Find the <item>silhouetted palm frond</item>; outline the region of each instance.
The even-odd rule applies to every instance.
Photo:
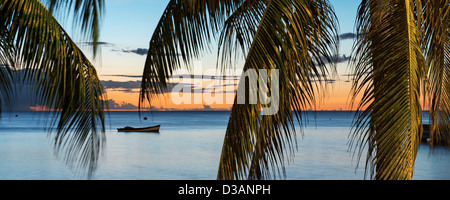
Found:
[[[58,155],[62,155],[70,166],[87,168],[89,177],[93,173],[105,142],[104,129],[104,111],[105,107],[104,103],[105,97],[101,83],[94,67],[83,53],[71,39],[67,33],[56,20],[48,9],[39,0],[0,0],[0,26],[4,27],[1,36],[2,42],[11,46],[1,46],[4,53],[13,57],[5,63],[15,69],[23,69],[25,73],[22,81],[27,81],[34,85],[38,104],[44,106],[48,111],[52,110],[56,111],[51,124],[57,126],[57,132],[54,137],[54,146]],[[86,21],[83,26],[86,26],[93,21]]]

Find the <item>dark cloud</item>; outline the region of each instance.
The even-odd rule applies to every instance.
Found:
[[[120,50],[114,49],[111,51],[117,51],[127,53],[132,53],[137,54],[143,56],[143,55],[147,55],[148,51],[148,49],[142,48],[139,48],[130,50],[122,49]]]
[[[106,81],[102,81],[102,85],[103,85],[105,89],[111,89],[116,91],[120,91],[130,93],[134,93],[139,91],[132,91],[135,90],[140,90],[141,86],[141,81],[125,81],[127,82],[117,81],[108,80]],[[196,89],[192,84],[188,83],[173,83],[169,82],[168,84],[167,82],[167,87],[164,93],[168,93],[172,91],[175,86],[180,85],[189,88],[192,93],[199,91],[199,89]]]
[[[344,74],[341,76],[352,77],[356,75],[357,74]]]
[[[102,86],[103,84],[104,89],[111,89],[111,90],[123,92],[128,93],[138,93],[141,86],[141,81],[128,81],[124,82],[108,80],[106,81],[102,81]]]
[[[230,80],[240,80],[241,78],[241,76],[233,75],[225,75],[223,76],[212,76],[211,79],[215,79]]]
[[[350,33],[345,33],[340,35],[339,38],[342,40],[352,39],[356,38],[357,35],[354,33],[348,32]]]
[[[217,85],[214,87],[229,87],[234,86],[234,87],[238,86],[238,83],[233,83],[229,84]]]
[[[221,77],[222,76],[205,75],[201,75],[185,74],[182,74],[178,75],[173,75],[168,78],[183,78],[200,79],[204,79],[208,78],[213,80],[222,78],[224,80],[239,80],[240,78],[240,76],[225,76],[225,75]],[[117,77],[134,78],[142,78],[142,75],[126,75],[114,74],[110,74],[108,75],[102,75],[105,77],[109,76],[113,77]]]
[[[225,82],[223,83],[228,83],[230,84],[225,84],[221,86],[234,86],[238,84],[235,82],[240,80],[240,76],[219,76],[203,75],[183,74],[181,75],[174,75],[169,77],[171,78],[188,79],[209,79],[213,81],[216,80],[230,81],[234,81],[234,83]],[[115,88],[140,88],[141,81],[134,81],[122,82],[114,81],[108,80],[110,81],[102,81],[105,87],[110,89]],[[140,75],[103,75],[103,77],[116,77],[133,78],[137,78],[141,79],[143,77]],[[171,89],[177,84],[169,83],[168,82],[168,87]],[[222,85],[217,85],[218,88]]]
[[[106,81],[102,81],[102,85],[103,85],[105,89],[115,89],[119,88],[130,89],[140,88],[141,86],[141,81],[130,81],[124,82],[108,80]]]
[[[340,63],[349,61],[351,57],[350,56],[346,56],[344,53],[342,56],[339,56],[337,62]]]
[[[136,49],[112,49],[112,51],[119,52],[128,53],[132,53],[137,54],[143,56],[148,54],[149,49],[147,48],[138,48]],[[178,56],[182,56],[182,54],[178,53],[176,54],[165,54],[167,55],[174,56],[174,55]]]
[[[311,74],[309,75],[311,78],[315,78],[322,77],[323,78],[327,76],[327,75],[320,74],[322,75],[316,74]]]
[[[326,81],[325,79],[326,83],[334,83],[337,81],[334,79],[326,79]]]
[[[185,78],[198,79],[202,79],[221,80],[219,79],[226,80],[240,80],[241,77],[240,76],[226,75],[222,76],[206,75],[201,75],[185,74],[182,74],[178,75],[174,75],[170,77],[173,78]]]
[[[336,59],[336,63],[340,63],[347,62],[352,58],[350,56],[346,56],[345,54],[341,55],[340,55],[335,58],[332,59]],[[328,64],[329,63],[327,59],[324,57],[322,57],[323,62],[326,64]]]
[[[105,76],[119,77],[132,78],[142,78],[142,75],[102,75]]]
[[[324,81],[326,83],[331,84],[336,82],[338,80],[333,79],[329,79],[328,78],[324,79],[321,79],[321,81]],[[320,80],[316,79],[313,79],[310,81],[314,82],[318,82]]]
[[[109,108],[109,109],[114,110],[135,110],[139,108],[137,106],[130,103],[127,103],[123,102],[120,104],[116,102],[112,99],[110,99],[107,101]]]
[[[127,93],[140,93],[138,92],[140,91],[129,88],[119,88],[115,89],[111,89],[114,91],[122,92]]]

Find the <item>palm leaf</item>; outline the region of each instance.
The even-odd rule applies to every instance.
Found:
[[[177,1],[170,1],[159,22],[150,42],[150,46],[145,65],[141,88],[140,107],[146,102],[150,103],[154,95],[163,92],[167,87],[167,81],[174,71],[184,65],[188,65],[192,60],[199,57],[204,50],[208,50],[208,45],[217,32],[221,31],[220,44],[223,61],[232,61],[228,53],[239,48],[247,59],[244,69],[278,69],[280,73],[280,95],[281,102],[279,112],[273,116],[259,118],[260,101],[257,105],[245,104],[235,104],[232,110],[219,169],[218,179],[270,177],[267,169],[280,172],[276,166],[284,164],[283,153],[285,148],[294,149],[294,142],[295,133],[292,109],[299,110],[311,104],[314,94],[313,87],[319,87],[311,82],[311,77],[321,77],[326,72],[323,54],[330,62],[336,53],[336,21],[328,1],[244,1],[240,0],[202,1]],[[298,110],[295,115],[299,122],[301,117]],[[245,168],[252,164],[251,173]]]
[[[103,17],[105,6],[105,0],[45,0],[45,4],[50,12],[55,16],[61,16],[62,18],[67,20],[69,16],[73,17],[74,30],[78,30],[81,35],[84,39],[92,41],[93,50],[94,58],[98,52],[98,45],[100,34],[100,25]]]
[[[278,112],[272,115],[260,115],[260,109],[266,106],[260,100],[255,104],[249,103],[249,97],[258,95],[254,91],[250,91],[251,77],[248,83],[242,77],[235,102],[232,108],[223,146],[218,175],[218,179],[267,179],[285,176],[284,166],[296,149],[296,136],[295,123],[302,123],[302,110],[312,106],[315,100],[315,90],[320,82],[313,83],[312,76],[321,77],[328,74],[322,55],[329,61],[333,61],[337,48],[336,20],[328,1],[293,1],[273,0],[262,6],[252,7],[263,11],[253,11],[253,13],[263,13],[246,58],[244,71],[253,70],[257,73],[255,78],[260,77],[259,69],[279,70],[279,78],[274,81],[279,83],[279,87],[269,91],[272,95],[279,94],[279,99],[271,104],[277,106]],[[240,103],[239,98],[246,98],[246,103]],[[244,30],[238,27],[233,30]],[[254,22],[248,22],[250,27]],[[252,32],[244,34],[252,35]],[[245,49],[245,45],[240,47]],[[291,153],[286,154],[286,150]],[[271,79],[277,78],[272,76]]]
[[[222,70],[236,66],[236,62],[240,57],[245,59],[247,52],[246,52],[250,47],[252,43],[253,38],[263,14],[267,1],[255,0],[246,0],[227,18],[221,31],[218,44],[219,48],[217,58],[218,56],[217,62],[221,64]]]
[[[427,60],[429,83],[428,87],[429,91],[430,113],[430,120],[433,125],[430,136],[430,145],[432,146],[436,143],[450,144],[450,61],[450,36],[449,32],[450,22],[450,11],[449,7],[450,2],[447,0],[428,0],[424,6],[425,15],[424,20],[425,24],[424,28],[425,48],[424,52]]]
[[[380,1],[364,0],[360,5],[357,22],[358,37],[354,50],[355,55],[354,66],[356,76],[353,87],[354,97],[364,90],[363,98],[359,104],[351,139],[351,145],[359,149],[357,156],[361,156],[363,150],[367,147],[366,168],[366,174],[370,173],[370,178],[383,179],[411,179],[413,174],[413,168],[422,132],[422,114],[420,99],[421,86],[423,80],[425,63],[421,50],[420,23],[422,9],[420,1]]]
[[[56,155],[63,155],[68,164],[76,168],[80,167],[87,168],[89,178],[95,170],[105,142],[104,129],[104,108],[105,110],[103,88],[93,66],[47,9],[38,0],[1,0],[0,5],[0,25],[7,28],[2,36],[7,43],[14,45],[15,55],[14,65],[16,69],[25,69],[24,81],[34,82],[37,99],[37,103],[46,107],[48,111],[55,110],[51,126],[56,124],[57,132],[54,136],[54,144]],[[3,51],[10,51],[9,47]]]
[[[242,3],[242,0],[207,0],[203,1],[181,0],[171,0],[165,10],[152,36],[146,61],[144,67],[139,104],[139,108],[143,107],[147,103],[151,104],[151,101],[154,95],[162,92],[167,89],[167,81],[174,71],[185,66],[188,68],[190,63],[193,59],[198,58],[205,51],[209,50],[209,45],[211,41],[221,27],[226,17]]]

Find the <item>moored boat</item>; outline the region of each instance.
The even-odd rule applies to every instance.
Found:
[[[123,128],[119,128],[118,131],[119,132],[159,132],[160,128],[160,125],[156,125],[158,126],[153,126],[140,128],[136,128],[128,126],[127,126]]]

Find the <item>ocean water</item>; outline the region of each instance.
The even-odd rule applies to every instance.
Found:
[[[141,120],[137,112],[111,112],[108,117],[106,134],[107,142],[105,158],[101,161],[93,179],[104,180],[212,180],[216,179],[219,160],[228,119],[229,112],[154,112],[147,116],[149,120]],[[304,134],[297,133],[297,140],[298,148],[293,159],[286,167],[287,180],[364,180],[364,159],[360,162],[360,166],[356,169],[357,161],[348,150],[348,136],[353,116],[353,112],[316,112],[316,118],[311,116],[309,122],[304,129]],[[45,116],[39,113],[27,112],[3,113],[0,123],[0,180],[67,180],[86,179],[77,175],[66,166],[62,160],[55,158],[49,138],[45,129],[46,125]],[[414,179],[419,180],[450,180],[450,151],[445,148],[436,148],[436,154],[431,154],[427,145],[421,145],[415,166]],[[126,126],[142,127],[161,124],[160,133],[118,133],[116,129]]]

